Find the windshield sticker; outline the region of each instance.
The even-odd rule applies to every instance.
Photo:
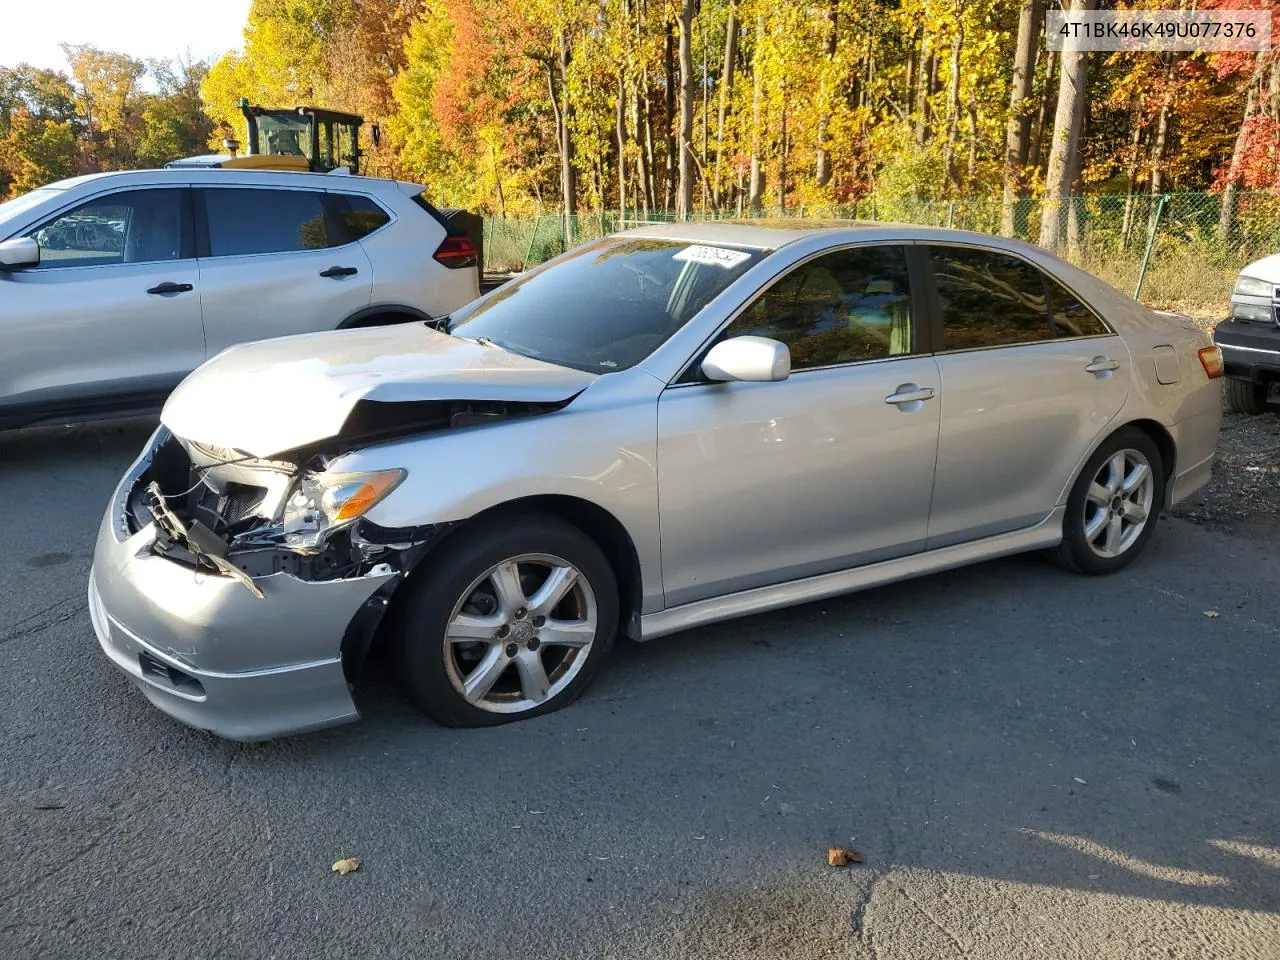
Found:
[[[683,261],[720,266],[726,269],[734,267],[748,259],[749,254],[745,252],[703,245],[693,245],[679,251],[673,255],[673,259]]]

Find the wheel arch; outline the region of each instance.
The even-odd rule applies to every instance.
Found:
[[[597,504],[577,496],[554,494],[539,494],[508,501],[489,507],[454,525],[446,535],[433,542],[428,550],[415,558],[412,568],[396,581],[397,587],[389,597],[386,613],[379,626],[378,635],[383,633],[383,627],[394,622],[405,584],[428,569],[432,557],[443,544],[454,541],[479,525],[502,515],[537,514],[551,515],[575,527],[591,538],[604,553],[615,575],[619,596],[619,631],[634,639],[638,638],[643,589],[639,554],[627,529],[612,513]],[[351,668],[358,669],[359,665],[354,663]],[[381,643],[380,635],[374,642]]]
[[[379,326],[410,322],[431,322],[434,318],[419,309],[401,304],[378,304],[364,307],[350,315],[339,324],[337,329],[348,329]]]
[[[1169,508],[1177,455],[1176,443],[1168,428],[1156,420],[1149,418],[1137,418],[1117,424],[1099,436],[1078,461],[1071,476],[1060,494],[1059,503],[1064,504],[1086,464],[1100,447],[1119,432],[1127,428],[1136,428],[1148,435],[1159,451],[1162,463],[1164,492],[1162,509]]]

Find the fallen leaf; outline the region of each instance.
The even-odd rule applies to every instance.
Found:
[[[827,856],[828,865],[832,867],[841,867],[851,863],[860,864],[864,861],[862,855],[857,849],[834,846],[829,848]]]
[[[1216,618],[1220,616],[1219,612],[1215,610],[1207,610],[1203,612],[1203,616],[1210,618]]]
[[[332,865],[332,871],[344,876],[359,869],[360,861],[358,858],[344,858],[337,861]]]
[[[1087,780],[1079,777],[1073,777],[1073,780],[1079,784],[1083,785],[1087,785]]]

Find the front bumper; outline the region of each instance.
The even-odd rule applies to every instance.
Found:
[[[1280,380],[1280,327],[1271,324],[1243,322],[1227,319],[1218,324],[1214,332],[1214,342],[1223,351],[1224,369],[1227,376],[1260,384]]]
[[[342,665],[341,646],[348,627],[366,605],[384,602],[374,594],[398,574],[385,567],[358,578],[312,582],[282,572],[254,579],[266,599],[256,598],[244,585],[230,578],[205,573],[149,552],[155,529],[149,525],[132,535],[118,522],[123,501],[119,490],[100,527],[88,588],[90,613],[96,635],[108,658],[130,676],[156,707],[187,724],[233,740],[258,740],[307,731],[358,719]]]

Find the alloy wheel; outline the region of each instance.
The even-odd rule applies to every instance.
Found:
[[[569,686],[587,661],[596,633],[598,619],[596,599],[588,581],[576,567],[561,558],[546,554],[525,554],[500,561],[471,583],[454,607],[446,627],[444,649],[446,672],[455,690],[473,706],[494,713],[521,713],[548,702]]]
[[[1150,516],[1154,494],[1155,480],[1149,461],[1140,451],[1128,448],[1116,452],[1102,464],[1087,490],[1083,520],[1085,541],[1097,556],[1108,559],[1117,557],[1129,550],[1142,534]]]

